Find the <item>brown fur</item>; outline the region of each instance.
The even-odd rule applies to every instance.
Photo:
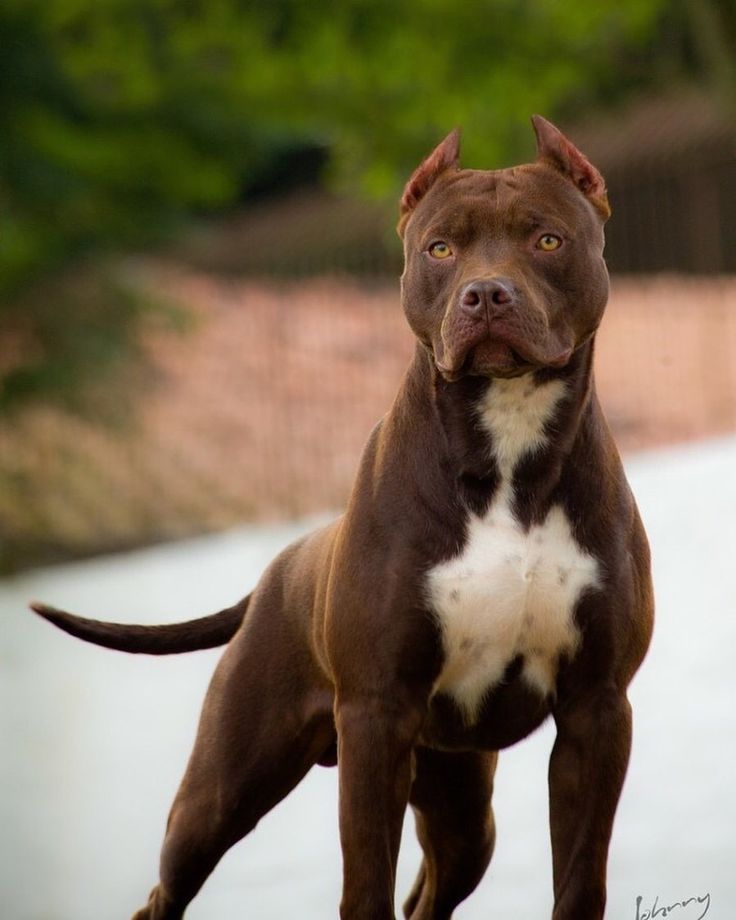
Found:
[[[608,846],[631,743],[631,713],[625,691],[649,644],[653,613],[647,541],[595,393],[592,369],[594,338],[609,290],[603,258],[603,223],[608,213],[603,180],[578,150],[550,124],[536,116],[537,162],[497,172],[461,170],[456,131],[416,170],[402,198],[400,229],[407,252],[401,299],[417,341],[415,356],[390,411],[374,430],[364,452],[347,510],[341,518],[290,546],[272,563],[249,598],[214,621],[158,628],[109,626],[37,605],[38,612],[90,642],[158,654],[230,639],[207,694],[194,750],[172,809],[162,854],[161,881],[135,920],[177,920],[225,851],[296,785],[315,762],[340,764],[340,827],[344,864],[342,918],[393,918],[395,867],[406,804],[414,806],[424,859],[404,913],[413,920],[445,919],[479,882],[493,851],[494,827],[490,802],[497,751],[521,740],[551,715],[558,730],[549,770],[555,920],[595,920],[604,914]],[[565,380],[569,394],[548,426],[546,445],[523,459],[513,474],[514,515],[523,529],[543,520],[553,504],[563,507],[579,545],[599,562],[603,588],[582,595],[574,615],[583,640],[577,652],[558,662],[555,692],[545,698],[522,680],[520,661],[510,661],[503,681],[485,696],[477,720],[468,723],[451,697],[432,692],[443,663],[442,637],[428,604],[424,578],[431,567],[453,556],[465,540],[468,515],[487,509],[500,483],[489,434],[478,427],[474,406],[496,379],[528,373],[536,385],[553,377]],[[438,238],[452,243],[453,256],[440,264],[426,250]],[[534,245],[541,232],[562,237],[560,252],[542,253]],[[493,299],[499,278],[509,296]]]

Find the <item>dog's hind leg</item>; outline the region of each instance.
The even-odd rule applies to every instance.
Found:
[[[423,861],[412,891],[404,906],[405,916],[411,920],[448,920],[457,905],[473,891],[480,881],[492,856],[495,839],[495,826],[490,802],[497,754],[469,752],[449,753],[420,748],[416,753],[416,772],[410,798],[415,814],[417,834],[424,852]]]
[[[171,810],[161,856],[160,879],[146,906],[135,915],[134,920],[180,920],[187,906],[226,851],[255,827],[260,818],[283,798],[335,742],[331,691],[295,634],[293,621],[270,604],[255,604],[244,625],[228,647],[216,671],[206,697],[195,746],[183,780]]]

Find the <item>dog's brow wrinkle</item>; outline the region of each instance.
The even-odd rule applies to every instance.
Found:
[[[496,195],[496,207],[501,208],[508,212],[515,208],[518,202],[522,200],[519,191],[519,183],[508,176],[504,176],[497,184]]]
[[[483,222],[484,216],[480,213],[475,199],[469,197],[461,201],[462,207],[447,208],[439,211],[435,214],[431,224],[422,236],[422,249],[437,239],[449,240],[458,245],[466,245],[472,240],[476,233],[476,227],[479,220]]]

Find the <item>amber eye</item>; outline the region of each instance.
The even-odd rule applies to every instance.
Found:
[[[431,257],[438,260],[443,260],[448,258],[453,255],[451,247],[445,241],[437,241],[428,247],[428,252]]]
[[[550,252],[559,249],[562,244],[562,239],[554,234],[544,234],[539,239],[537,243],[537,248],[546,252]]]

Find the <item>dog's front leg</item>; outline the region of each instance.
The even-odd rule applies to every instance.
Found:
[[[556,709],[557,737],[551,757],[549,770],[550,814],[555,898],[553,920],[600,920],[604,914],[606,898],[606,864],[614,817],[627,768],[631,744],[631,709],[624,690],[609,687],[563,703]]]
[[[338,736],[339,796],[340,835],[343,853],[343,895],[339,913],[344,920],[393,920],[395,873],[403,820],[410,792],[413,767],[413,751],[423,719],[423,711],[419,705],[397,704],[395,696],[381,692],[380,696],[339,701],[336,705],[336,721]]]

